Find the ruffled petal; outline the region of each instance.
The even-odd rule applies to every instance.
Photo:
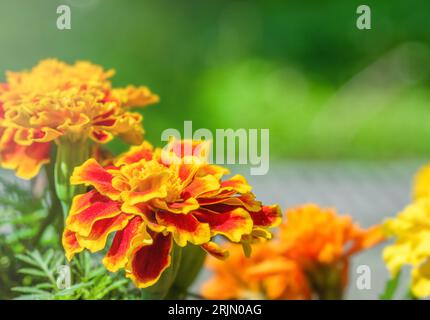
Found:
[[[201,209],[193,212],[193,215],[201,222],[209,224],[211,231],[213,235],[223,235],[233,242],[239,242],[244,234],[250,234],[252,231],[253,223],[249,214],[247,211],[241,208],[228,207],[221,212],[215,213]]]
[[[34,142],[27,146],[18,145],[14,140],[15,129],[0,129],[0,165],[7,169],[14,170],[17,176],[23,179],[31,179],[37,175],[43,165],[49,163],[50,150],[51,146],[50,143],[40,143]]]
[[[200,164],[196,163],[181,163],[178,167],[178,173],[179,177],[182,181],[184,186],[187,186],[192,180],[195,177],[201,166]]]
[[[168,144],[164,149],[166,152],[170,152],[174,153],[177,157],[181,158],[190,157],[195,157],[201,159],[205,159],[208,157],[210,150],[211,142],[207,141],[197,140],[183,140],[171,139]]]
[[[136,163],[142,160],[146,160],[148,161],[152,159],[153,157],[153,149],[152,145],[145,141],[144,143],[139,146],[137,146],[131,147],[129,151],[125,153],[118,157],[115,161],[115,165],[119,167],[123,165]]]
[[[184,201],[181,201],[169,203],[156,199],[153,202],[154,207],[167,211],[178,214],[187,214],[192,211],[198,209],[200,206],[198,202],[195,198],[189,198]]]
[[[219,189],[220,188],[220,184],[218,180],[214,176],[208,175],[209,176],[201,177],[197,177],[193,179],[192,183],[185,188],[182,194],[184,198],[187,198],[192,197],[197,198],[203,194],[205,193],[214,191]]]
[[[120,191],[116,189],[112,186],[112,182],[113,176],[105,169],[94,159],[88,159],[84,164],[79,167],[75,168],[74,172],[71,178],[71,184],[83,184],[94,187],[98,191],[102,194],[114,200],[118,200],[120,196]]]
[[[275,227],[280,225],[282,221],[282,213],[280,207],[277,205],[274,205],[270,206],[263,206],[261,210],[257,212],[250,212],[253,221],[255,226],[270,227]]]
[[[112,218],[121,214],[121,207],[120,203],[113,201],[94,190],[86,194],[77,196],[73,201],[69,215],[67,219],[67,228],[77,233],[82,236],[87,237],[91,232],[95,223],[100,220]]]
[[[229,255],[229,254],[228,250],[224,249],[214,242],[211,241],[200,246],[207,252],[212,256],[218,259],[223,260],[227,259]]]
[[[177,214],[166,212],[159,211],[156,215],[157,223],[166,227],[167,231],[171,232],[175,241],[178,245],[182,247],[186,246],[188,242],[198,245],[202,244],[209,241],[211,236],[210,228],[208,224],[199,222],[192,214]]]
[[[106,219],[96,221],[92,226],[91,231],[88,236],[82,236],[77,233],[76,237],[80,245],[85,248],[92,252],[96,252],[103,249],[106,245],[107,239],[110,233],[124,229],[128,222],[133,216],[128,215],[124,214],[121,214],[114,217]]]
[[[248,211],[254,212],[258,212],[262,209],[261,202],[255,200],[255,196],[251,193],[246,194],[236,197],[233,196],[235,192],[229,192],[230,196],[226,197],[204,198],[199,198],[198,201],[201,206],[208,206],[216,204],[219,204],[233,206],[237,206],[245,208]]]
[[[146,226],[142,218],[138,217],[134,217],[124,229],[119,231],[116,233],[110,248],[103,260],[103,263],[109,271],[114,272],[118,271],[121,268],[125,267],[128,261],[129,255],[137,246],[150,245],[152,244],[152,239],[150,235],[146,230]]]
[[[238,193],[243,194],[251,192],[252,188],[248,183],[244,177],[240,175],[236,175],[231,178],[227,180],[222,182],[221,185],[222,189],[227,190],[233,190],[237,192]]]
[[[62,236],[62,244],[65,251],[66,258],[70,261],[76,253],[82,252],[84,248],[80,245],[76,237],[76,236],[75,232],[65,229]]]
[[[150,89],[144,86],[135,87],[130,85],[125,88],[120,88],[112,90],[112,97],[113,97],[119,100],[121,104],[125,107],[142,107],[159,102],[159,97],[152,93]]]
[[[412,273],[412,284],[411,288],[414,295],[419,298],[424,298],[430,296],[430,259],[427,262],[417,267],[413,268]]]
[[[148,287],[156,283],[164,271],[170,266],[171,260],[170,252],[172,248],[172,235],[163,236],[165,235],[158,233],[153,236],[153,244],[140,247],[134,250],[128,263],[126,269],[126,276],[132,279],[132,280],[138,288],[143,288]]]

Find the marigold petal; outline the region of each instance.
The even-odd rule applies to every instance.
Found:
[[[248,212],[242,208],[235,208],[233,207],[228,210],[219,213],[215,213],[202,209],[194,211],[193,215],[201,222],[209,224],[211,231],[213,235],[223,235],[229,239],[234,242],[239,242],[244,234],[250,234],[252,231],[253,223],[250,216]]]
[[[89,135],[92,140],[96,142],[96,143],[105,144],[113,139],[113,134],[105,130],[98,129],[94,128],[93,127],[90,131]]]
[[[197,198],[203,194],[209,192],[217,190],[220,188],[220,184],[218,180],[213,176],[207,175],[209,176],[201,177],[197,177],[184,189],[183,194],[182,192],[183,197],[187,198],[192,197]]]
[[[177,244],[182,247],[186,246],[188,242],[192,243],[196,245],[200,245],[204,243],[209,241],[211,236],[211,232],[208,224],[199,222],[192,214],[186,214],[180,215],[172,213],[160,211],[156,215],[157,222],[161,225],[165,226],[167,231],[172,233],[174,239]]]
[[[142,107],[159,102],[159,97],[152,93],[150,89],[144,86],[135,87],[130,85],[125,88],[120,88],[112,90],[112,96],[119,100],[124,107]]]
[[[172,138],[164,149],[165,151],[169,152],[173,152],[177,157],[182,158],[188,156],[192,156],[201,159],[205,159],[208,157],[210,150],[211,142],[207,141],[199,140],[180,140]]]
[[[414,295],[418,298],[424,298],[430,296],[430,260],[426,260],[428,261],[417,267],[413,268],[412,273],[412,284],[411,289]]]
[[[145,221],[146,226],[151,230],[158,233],[165,231],[165,226],[159,225],[156,220],[154,211],[153,210],[149,205],[144,203],[140,203],[135,205],[128,205],[127,203],[123,203],[121,207],[121,210],[125,213],[134,214],[132,215],[137,215],[143,218]]]
[[[88,159],[84,164],[77,168],[76,167],[70,180],[72,184],[84,184],[88,186],[92,186],[103,195],[107,196],[113,200],[118,200],[120,196],[120,191],[115,189],[112,185],[113,176],[105,169],[94,159]]]
[[[66,224],[68,229],[77,233],[81,236],[87,237],[91,233],[93,226],[97,221],[114,217],[121,214],[121,207],[120,203],[113,201],[107,197],[103,196],[94,190],[84,195],[78,196],[74,199]]]
[[[357,232],[353,246],[351,246],[347,252],[347,255],[351,255],[359,251],[364,250],[370,248],[383,241],[385,238],[383,231],[383,228],[379,225],[375,225],[365,230],[359,229],[355,232]]]
[[[197,163],[181,163],[178,168],[178,172],[179,178],[183,181],[183,185],[186,186],[190,183],[200,169],[201,165]]]
[[[220,204],[232,206],[239,206],[244,208],[248,211],[254,212],[258,212],[262,209],[261,202],[255,200],[255,196],[251,193],[248,193],[237,197],[231,196],[230,197],[200,198],[198,199],[200,206],[205,206],[215,204]]]
[[[75,232],[71,231],[72,230],[65,229],[62,236],[62,244],[65,251],[66,258],[70,261],[76,253],[82,252],[84,248],[80,246],[80,245],[76,237],[76,236]]]
[[[198,202],[195,198],[189,198],[184,201],[179,202],[167,203],[164,201],[156,199],[153,202],[154,207],[167,211],[178,214],[187,214],[194,210],[198,209],[200,206]]]
[[[277,205],[273,205],[269,206],[263,206],[261,210],[257,212],[250,212],[253,221],[255,226],[271,227],[275,227],[280,225],[282,221],[282,212],[279,206]]]
[[[44,164],[49,163],[50,147],[51,149],[50,143],[33,143],[28,146],[22,146],[15,143],[13,139],[14,130],[5,129],[2,133],[2,129],[0,129],[0,165],[7,169],[14,170],[17,176],[23,179],[30,179],[34,177],[39,173],[40,169]]]
[[[134,205],[139,203],[143,203],[158,198],[163,198],[167,196],[167,187],[169,176],[167,172],[163,171],[148,174],[145,178],[140,179],[133,191],[125,192],[122,195],[128,205]]]
[[[131,251],[137,246],[148,245],[152,245],[152,239],[150,235],[146,230],[146,226],[142,218],[138,217],[134,217],[127,225],[124,229],[117,232],[116,233],[111,246],[104,258],[103,263],[110,272],[115,272],[126,266]]]
[[[415,200],[421,199],[424,198],[428,198],[430,195],[430,164],[427,164],[418,171],[416,175],[414,180],[413,191],[413,196]]]
[[[249,266],[246,271],[246,275],[255,279],[261,280],[267,277],[279,274],[283,274],[290,272],[298,267],[297,263],[291,260],[284,258],[286,257],[277,256],[273,254],[270,260],[266,260],[256,264]]]
[[[92,226],[91,233],[87,236],[82,236],[77,233],[76,237],[80,245],[85,248],[89,250],[93,253],[103,249],[106,245],[107,239],[110,233],[121,230],[125,228],[128,222],[133,216],[128,215],[124,214],[121,214],[110,218],[96,221]]]
[[[244,177],[240,175],[236,175],[231,178],[227,180],[222,182],[221,185],[222,189],[227,190],[233,190],[237,192],[238,193],[243,194],[251,192],[252,188],[248,183]]]
[[[157,232],[153,237],[153,244],[140,247],[133,252],[126,268],[126,276],[132,279],[132,280],[138,288],[146,288],[156,283],[159,279],[164,271],[170,266],[171,260],[170,252],[172,248],[172,237],[170,234],[166,236]]]
[[[14,141],[18,144],[24,146],[30,146],[35,142],[42,143],[51,142],[63,134],[56,130],[52,129],[48,127],[43,127],[39,129],[27,128],[20,128],[16,130],[14,137]]]
[[[219,180],[225,175],[231,174],[230,173],[230,172],[227,168],[220,166],[212,164],[205,164],[207,165],[200,166],[198,172],[195,174],[198,176],[202,176],[211,175],[218,179]]]
[[[203,249],[207,252],[212,256],[218,259],[223,260],[227,259],[229,255],[229,254],[228,250],[224,249],[214,242],[209,242],[202,245],[201,244],[202,249]]]
[[[145,141],[142,145],[136,146],[131,147],[129,151],[120,155],[115,161],[115,165],[119,167],[120,166],[127,164],[131,164],[136,163],[142,160],[146,160],[148,161],[152,159],[153,157],[153,146],[147,142]]]

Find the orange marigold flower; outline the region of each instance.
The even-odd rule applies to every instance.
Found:
[[[252,257],[246,258],[242,253],[239,246],[235,245],[231,245],[227,247],[230,252],[229,258],[225,261],[220,261],[210,257],[207,261],[207,266],[213,273],[212,278],[202,286],[202,295],[208,299],[267,299],[276,300],[281,299],[294,300],[311,299],[311,291],[305,274],[298,263],[279,253],[274,242],[265,242],[254,245]]]
[[[357,252],[371,247],[383,240],[383,232],[379,225],[365,230],[356,225],[349,216],[338,216],[334,209],[321,208],[312,204],[286,210],[286,220],[281,226],[280,238],[283,251],[292,259],[297,260],[308,275],[311,285],[320,298],[339,298],[347,282],[349,257]]]
[[[124,89],[113,89],[109,79],[114,74],[113,70],[106,71],[101,67],[82,60],[71,65],[52,59],[42,61],[30,71],[16,72],[7,72],[6,77],[6,83],[0,85],[0,163],[3,167],[16,170],[18,176],[28,179],[36,175],[43,164],[49,161],[49,151],[52,141],[60,142],[62,138],[71,141],[84,141],[89,138],[97,143],[106,143],[116,136],[120,137],[130,144],[140,144],[143,140],[143,130],[140,125],[142,118],[140,114],[127,111],[131,106],[145,106],[158,101],[158,97],[145,87],[134,87],[130,86]]]
[[[322,299],[342,299],[343,290],[347,283],[347,277],[349,258],[352,254],[370,247],[374,245],[383,239],[382,230],[377,226],[364,230],[355,225],[349,216],[338,216],[333,209],[322,209],[315,205],[310,204],[287,210],[285,220],[280,227],[280,232],[275,240],[268,242],[263,242],[254,247],[254,255],[249,259],[233,255],[224,265],[212,260],[208,260],[208,267],[214,271],[214,277],[203,286],[202,294],[207,298],[222,299],[263,298],[274,299],[308,299],[316,297]]]
[[[173,140],[165,149],[154,149],[147,143],[134,147],[128,152],[114,160],[110,165],[104,167],[92,158],[75,170],[71,178],[72,184],[84,184],[93,188],[88,193],[75,197],[67,220],[63,240],[67,258],[71,259],[74,254],[85,249],[95,252],[103,249],[106,245],[109,234],[115,233],[112,244],[103,260],[104,264],[108,270],[114,272],[125,267],[127,277],[131,278],[137,286],[143,288],[155,284],[171,262],[170,254],[174,242],[181,248],[188,244],[200,246],[208,252],[222,259],[228,254],[211,240],[220,234],[232,242],[241,243],[247,248],[253,239],[270,238],[270,233],[266,230],[280,223],[281,212],[278,206],[262,206],[251,192],[251,188],[244,178],[238,175],[225,180],[221,178],[228,173],[227,169],[214,165],[208,164],[204,157],[206,153],[202,148],[206,143]]]

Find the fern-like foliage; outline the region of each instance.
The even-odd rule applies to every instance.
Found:
[[[19,181],[2,171],[0,173],[0,299],[7,299],[14,296],[10,289],[21,281],[21,276],[15,271],[22,266],[15,258],[16,254],[24,252],[31,244],[32,240],[37,232],[42,220],[46,217],[48,210],[48,201],[45,193],[40,197],[34,197],[31,191],[30,184]],[[45,245],[52,245],[49,242]]]
[[[76,256],[70,264],[66,261],[63,250],[59,241],[61,230],[56,223],[62,216],[62,212],[58,212],[49,189],[37,197],[33,196],[31,183],[20,181],[0,170],[0,299],[53,299],[58,300],[65,299],[136,299],[140,297],[140,292],[132,286],[122,273],[114,274],[110,273],[96,260],[100,257],[86,253],[82,253]],[[61,271],[66,267],[70,271],[71,281],[70,286],[64,287],[61,277]]]
[[[27,252],[26,254],[20,254],[15,257],[26,265],[18,271],[25,276],[24,281],[25,285],[13,288],[12,291],[22,294],[15,299],[58,300],[70,300],[83,299],[87,300],[110,299],[134,299],[139,296],[139,292],[131,286],[128,280],[118,275],[108,273],[106,269],[102,266],[94,267],[91,255],[85,252],[80,254],[68,265],[66,263],[63,252],[57,252],[53,250],[49,250],[43,255],[38,251]],[[62,280],[60,276],[59,271],[67,265],[71,273],[71,285],[64,289],[60,284]]]

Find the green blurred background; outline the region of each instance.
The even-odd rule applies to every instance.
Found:
[[[183,129],[183,120],[193,120],[193,128],[271,128],[271,157],[281,159],[383,159],[424,157],[430,155],[430,76],[430,1],[364,1],[372,10],[372,30],[356,29],[356,9],[363,1],[330,0],[283,1],[243,1],[159,0],[155,1],[73,0],[0,0],[0,75],[4,80],[4,71],[29,68],[45,57],[55,57],[68,62],[85,59],[117,70],[113,85],[146,84],[161,96],[161,103],[143,110],[147,139],[160,146],[160,133],[167,128]],[[72,12],[72,29],[61,31],[56,28],[56,7],[61,4],[70,5]]]
[[[131,84],[148,86],[162,98],[160,103],[142,110],[148,140],[159,147],[162,130],[169,128],[183,129],[184,121],[193,120],[193,129],[270,128],[271,153],[271,170],[266,176],[250,176],[249,180],[259,198],[266,203],[280,203],[282,208],[311,201],[324,206],[336,206],[341,213],[349,213],[364,226],[370,226],[397,212],[409,202],[410,180],[417,168],[430,158],[430,2],[426,0],[348,0],[265,1],[183,0],[0,0],[0,81],[4,79],[4,71],[29,69],[42,59],[54,57],[71,63],[82,58],[118,71],[113,80],[115,87]],[[351,285],[348,298],[376,298],[382,291],[388,274],[381,260],[381,247],[358,255],[351,265],[351,280],[356,266],[365,263],[374,271],[372,291],[361,291]],[[70,5],[72,13],[72,29],[61,31],[56,28],[57,8],[61,4]],[[368,4],[372,11],[372,30],[356,29],[357,7],[362,4]],[[117,152],[127,147],[117,141],[110,146]],[[7,226],[6,235],[20,238],[14,230]],[[208,275],[204,273],[194,288],[195,292]],[[233,171],[248,174],[248,168],[242,166]],[[10,271],[1,271],[6,278],[10,278]],[[0,171],[0,177],[11,172]]]

